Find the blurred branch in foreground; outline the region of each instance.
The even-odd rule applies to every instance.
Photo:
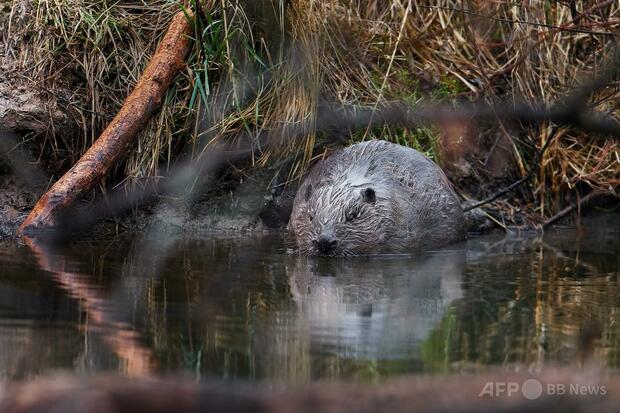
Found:
[[[339,412],[352,411],[397,413],[412,411],[413,407],[434,412],[511,412],[520,411],[548,413],[569,411],[574,412],[616,412],[620,399],[620,382],[617,376],[605,376],[596,371],[586,370],[578,373],[549,369],[536,375],[507,373],[489,374],[467,374],[448,377],[414,377],[372,384],[319,383],[303,387],[271,390],[265,386],[241,385],[232,386],[208,381],[197,383],[182,379],[152,379],[130,380],[112,376],[83,380],[60,377],[26,383],[10,383],[0,387],[0,411],[19,413],[33,412],[44,413],[52,412],[77,413],[95,411],[102,413],[114,413],[138,411],[148,413],[170,412],[185,413],[202,412],[206,409],[210,412]],[[560,385],[565,394],[552,393],[549,389],[557,389]]]

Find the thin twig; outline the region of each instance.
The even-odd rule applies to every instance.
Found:
[[[470,10],[445,6],[439,6],[419,5],[419,7],[429,9],[434,9],[452,11],[475,16],[495,21],[511,24],[527,25],[546,28],[563,31],[597,35],[614,36],[614,33],[610,32],[592,31],[574,28],[569,28],[543,23],[520,20],[515,20],[503,18],[487,15]]]
[[[543,147],[537,153],[527,174],[510,185],[498,191],[492,195],[474,204],[464,208],[464,212],[466,212],[494,201],[503,195],[510,192],[530,179],[533,175],[539,171],[540,167],[540,161],[547,148],[557,135],[558,127],[554,127]]]
[[[605,194],[605,193],[598,191],[594,191],[583,197],[578,199],[578,201],[565,208],[553,216],[548,219],[543,223],[542,227],[545,228],[561,219],[569,214],[578,208],[580,208],[588,203],[598,196]]]

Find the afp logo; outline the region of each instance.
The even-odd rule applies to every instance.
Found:
[[[505,396],[510,397],[516,394],[520,394],[527,399],[532,400],[536,399],[542,395],[543,391],[543,387],[541,382],[535,379],[528,379],[522,383],[509,381],[503,382],[499,381],[495,382],[486,382],[479,395],[479,397],[484,397],[491,398]]]

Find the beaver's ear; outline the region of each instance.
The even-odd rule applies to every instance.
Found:
[[[307,185],[307,186],[305,190],[304,197],[304,199],[307,203],[308,202],[312,193],[313,188],[311,184]]]
[[[376,196],[375,191],[373,188],[366,188],[361,190],[361,195],[365,202],[372,204],[375,204],[376,200]]]

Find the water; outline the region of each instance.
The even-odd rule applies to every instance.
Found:
[[[236,378],[283,383],[304,383],[320,379],[366,381],[405,374],[448,372],[557,364],[578,367],[588,362],[614,369],[620,368],[620,228],[617,215],[585,230],[566,229],[545,235],[495,236],[470,239],[467,243],[418,256],[395,256],[351,259],[311,259],[287,255],[285,244],[278,235],[235,237],[207,235],[199,239],[147,239],[139,237],[77,243],[63,248],[17,245],[0,245],[0,378],[31,378],[60,370],[81,373],[114,372],[130,375],[155,374],[182,374],[197,378]]]

